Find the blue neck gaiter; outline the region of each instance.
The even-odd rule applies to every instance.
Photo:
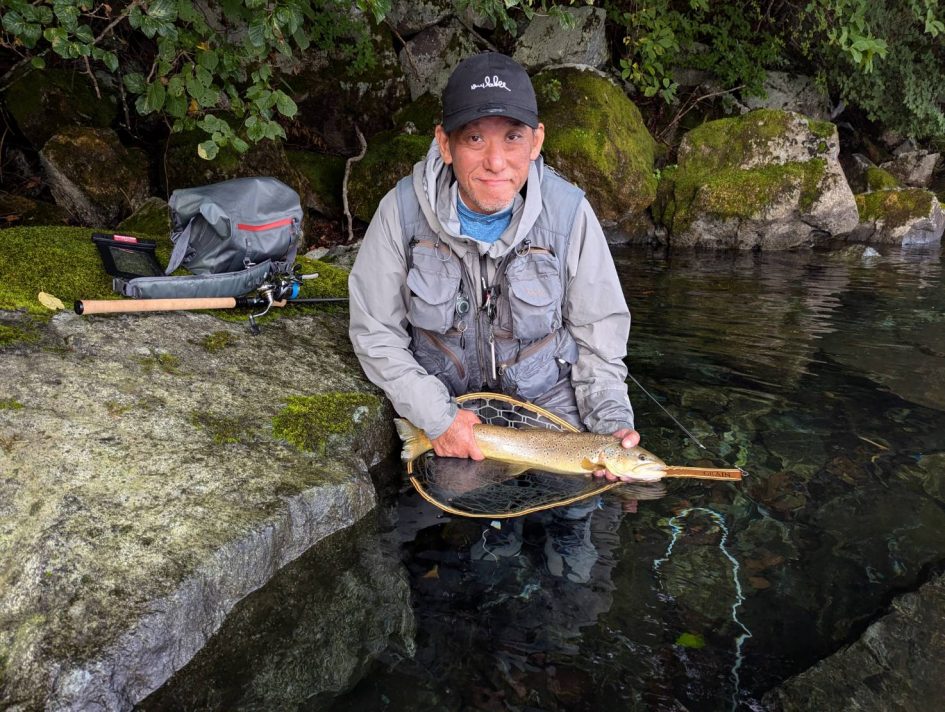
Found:
[[[472,211],[464,204],[461,198],[457,195],[457,210],[462,234],[484,243],[492,243],[496,241],[510,224],[513,210],[511,205],[505,210],[491,214],[483,214]]]

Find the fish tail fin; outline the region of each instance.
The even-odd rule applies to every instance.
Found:
[[[397,432],[403,443],[401,458],[405,463],[414,460],[425,452],[432,449],[432,444],[424,431],[418,428],[405,419],[399,418],[394,418],[394,422]]]

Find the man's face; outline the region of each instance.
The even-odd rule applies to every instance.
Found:
[[[451,165],[459,185],[459,192],[465,204],[474,211],[487,214],[496,212],[508,207],[527,180],[530,162],[539,156],[544,138],[544,127],[540,123],[535,130],[522,123],[506,117],[493,116],[476,120],[448,134],[440,126],[436,126],[436,138],[443,161]]]

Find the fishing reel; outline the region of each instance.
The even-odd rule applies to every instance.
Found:
[[[287,301],[297,299],[301,289],[302,281],[317,278],[319,273],[302,274],[300,266],[296,264],[292,272],[272,272],[264,283],[257,288],[257,296],[252,298],[249,306],[256,307],[262,307],[262,311],[249,315],[250,329],[254,335],[259,334],[259,329],[256,319],[266,315],[274,305],[283,306]]]

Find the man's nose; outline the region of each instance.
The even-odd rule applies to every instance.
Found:
[[[497,141],[490,141],[487,144],[483,159],[483,164],[486,169],[495,172],[500,171],[504,166],[506,161],[505,158],[504,148],[501,142]]]

